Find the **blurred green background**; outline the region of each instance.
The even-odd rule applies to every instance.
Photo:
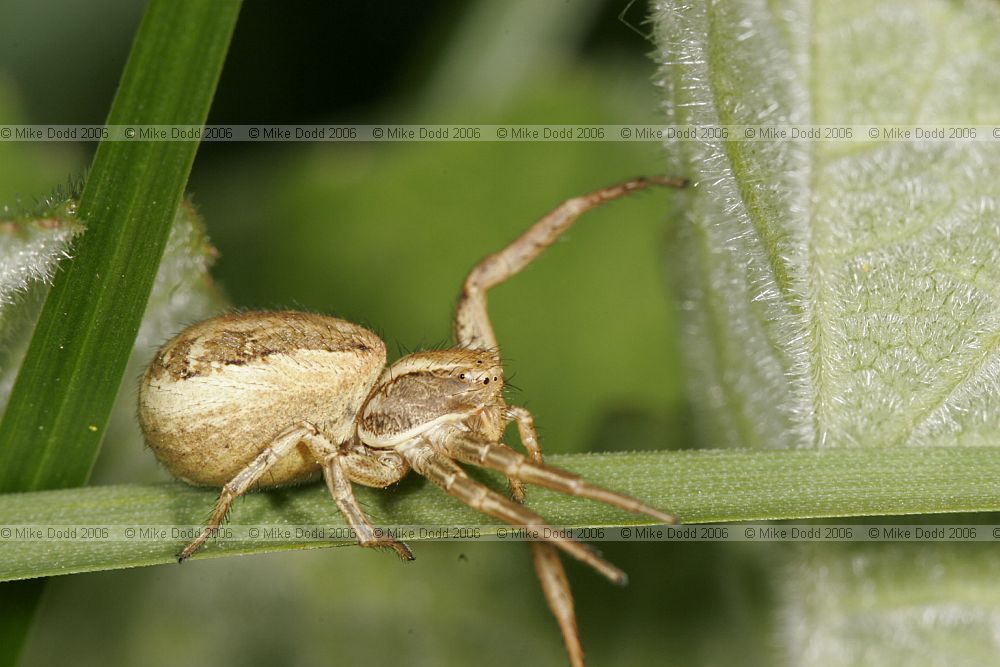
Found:
[[[189,187],[220,253],[215,275],[222,290],[241,308],[304,308],[367,324],[385,337],[393,359],[408,350],[448,342],[451,312],[464,273],[483,255],[496,250],[565,198],[634,176],[662,172],[661,146],[652,143],[470,143],[204,144],[200,150]],[[77,665],[280,664],[455,665],[564,664],[563,647],[534,577],[526,548],[518,545],[418,543],[415,563],[403,566],[389,556],[353,548],[328,549],[70,577],[51,581],[24,656],[24,665],[55,665],[71,654]],[[549,2],[490,0],[389,5],[338,2],[287,8],[276,3],[246,2],[209,123],[657,123],[660,119],[643,4],[616,0]],[[681,383],[674,308],[665,278],[673,194],[650,191],[592,213],[537,263],[491,295],[491,310],[513,385],[511,400],[533,410],[548,453],[693,447]],[[631,574],[631,586],[617,589],[575,563],[569,565],[585,647],[593,665],[769,664],[771,589],[764,563],[772,555],[765,545],[663,544],[600,544],[606,556]],[[0,29],[0,123],[101,123],[109,106],[144,3],[3,2]],[[0,143],[0,204],[42,197],[86,168],[95,145]],[[112,427],[93,478],[97,485],[166,480],[128,418],[136,388],[131,376],[121,389],[127,424]]]

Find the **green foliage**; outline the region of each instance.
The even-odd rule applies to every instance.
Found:
[[[490,297],[507,364],[523,391],[514,396],[538,413],[547,451],[741,445],[755,449],[552,457],[552,461],[698,521],[996,510],[997,455],[990,446],[994,405],[996,210],[989,174],[999,165],[987,145],[721,143],[720,144],[672,143],[670,172],[695,177],[670,266],[690,318],[680,351],[658,282],[664,246],[658,231],[674,194],[648,193],[593,214],[536,265]],[[536,593],[523,545],[421,543],[411,565],[356,548],[307,552],[294,543],[215,544],[186,566],[95,571],[169,562],[179,543],[8,543],[0,553],[0,572],[7,578],[93,571],[57,580],[30,655],[36,664],[62,661],[68,646],[83,665],[200,660],[225,664],[339,661],[353,663],[549,664],[564,661],[554,627]],[[544,145],[458,144],[260,146],[195,174],[195,187],[223,253],[222,280],[241,306],[311,308],[375,326],[395,351],[444,342],[458,281],[476,258],[499,247],[559,200],[638,173],[664,172],[655,146],[607,143]],[[648,543],[598,545],[633,578],[629,589],[617,590],[570,563],[584,641],[593,664],[775,664],[774,637],[792,664],[934,661],[950,646],[991,645],[994,558],[985,550],[868,545],[842,548]],[[678,122],[986,122],[997,105],[995,8],[987,4],[733,3],[659,5],[661,76]],[[561,11],[487,1],[468,14],[415,113],[398,105],[378,111],[392,121],[652,122],[655,107],[629,68],[569,67],[571,49],[596,2]],[[110,428],[101,478],[114,486],[8,495],[0,499],[0,522],[198,524],[215,493],[175,484],[120,485],[165,477],[137,444],[130,392],[124,392],[118,425]],[[491,523],[412,477],[390,491],[357,490],[376,523]],[[147,354],[182,321],[210,311],[214,296],[194,290],[208,260],[204,238],[192,231],[175,270],[192,280],[152,295],[169,312],[137,342]],[[232,520],[240,524],[342,523],[324,489],[320,486],[253,495],[238,503]],[[541,490],[532,490],[528,502],[555,523],[622,525],[644,519]],[[35,279],[16,293],[15,317],[2,341],[23,341],[46,289]],[[688,437],[676,361],[683,355],[694,368],[691,400],[703,438]],[[15,149],[0,143],[0,178],[27,192],[39,191],[24,174],[3,176]],[[212,557],[275,549],[298,551],[251,559]],[[509,32],[530,23],[535,41],[517,45]],[[990,653],[969,649],[967,663],[987,661]],[[4,371],[20,353],[15,344],[0,361]],[[169,311],[189,297],[195,308]]]
[[[869,447],[996,444],[1000,334],[996,266],[1000,265],[1000,218],[993,175],[1000,166],[1000,153],[992,142],[946,141],[750,141],[735,136],[728,141],[682,142],[669,148],[675,165],[699,184],[691,191],[687,217],[679,232],[682,262],[676,274],[689,299],[698,304],[686,343],[697,374],[692,389],[711,443],[758,447]],[[880,3],[874,11],[865,3],[735,3],[665,5],[658,19],[663,81],[673,122],[699,124],[974,124],[996,119],[1000,101],[996,6],[988,3]]]
[[[907,450],[887,449],[872,453],[854,449],[784,452],[704,451],[553,456],[550,462],[576,472],[593,482],[639,497],[678,513],[687,523],[992,510],[1000,510],[992,480],[1000,474],[1000,452],[991,448],[929,448],[915,456]],[[180,484],[106,486],[0,496],[0,526],[198,526],[217,495],[214,490],[199,490]],[[31,540],[0,542],[0,580],[172,563],[186,542],[183,538],[140,540],[120,539]],[[359,487],[356,495],[379,524],[386,526],[480,526],[485,534],[496,531],[497,522],[453,500],[431,484],[411,479],[389,492]],[[276,527],[305,525],[346,526],[324,486],[313,485],[308,488],[249,495],[230,516],[233,524]],[[648,518],[544,489],[533,489],[529,505],[556,526],[621,526],[649,524]],[[251,541],[219,540],[195,558],[347,544],[348,540],[315,541],[290,538]]]
[[[77,485],[85,482],[92,467],[146,304],[197,147],[197,142],[121,142],[101,142],[80,200],[79,216],[88,228],[72,247],[73,259],[55,277],[0,425],[0,491],[19,491]],[[153,2],[148,9],[107,122],[112,125],[143,123],[203,124],[205,120],[240,3],[226,2],[222,11],[212,2],[173,7],[169,3]]]
[[[0,423],[0,491],[8,492],[81,485],[88,479],[120,385],[197,148],[197,142],[101,142],[79,202],[79,218],[87,227],[71,246],[72,259],[55,275]],[[108,119],[108,124],[204,124],[238,11],[239,1],[188,3],[181,5],[155,0],[148,7]],[[19,244],[29,249],[29,273],[12,277],[15,289],[27,290],[51,272],[52,250],[66,243],[74,229],[62,219],[70,211],[63,209],[49,226],[36,220],[7,231],[25,238],[4,241],[6,249]],[[38,582],[8,590],[16,604],[4,605],[0,614],[0,660],[14,661],[42,586]],[[3,318],[17,327],[15,318]]]
[[[995,182],[1000,156],[993,141],[884,141],[855,136],[853,141],[748,141],[736,135],[727,141],[670,145],[673,163],[700,184],[691,192],[686,221],[678,233],[681,263],[676,274],[694,315],[686,342],[692,361],[691,387],[704,431],[717,444],[771,448],[853,448],[874,465],[888,451],[904,466],[941,446],[978,448],[990,458],[1000,443],[1000,317],[997,267],[1000,263],[1000,203]],[[699,124],[928,125],[994,123],[1000,118],[999,14],[995,3],[891,2],[663,3],[657,17],[661,74],[673,122]],[[796,548],[771,572],[781,591],[777,633],[789,665],[974,665],[988,663],[999,647],[995,549],[987,545],[929,545]],[[859,505],[882,489],[875,485],[856,493]],[[983,489],[989,505],[997,498],[995,481]]]

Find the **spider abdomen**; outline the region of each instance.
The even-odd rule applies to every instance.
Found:
[[[354,435],[356,417],[386,361],[385,345],[378,336],[361,326],[332,317],[289,311],[283,312],[246,312],[217,317],[188,327],[160,348],[143,377],[139,393],[139,419],[151,449],[173,475],[191,484],[222,486],[240,472],[287,427],[306,420],[334,444],[350,440]],[[264,487],[290,484],[316,476],[319,464],[304,445],[298,450],[275,464],[256,486]]]

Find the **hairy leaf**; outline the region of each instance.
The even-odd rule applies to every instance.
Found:
[[[750,141],[735,135],[727,141],[679,142],[668,146],[676,169],[695,181],[681,238],[679,276],[692,317],[687,342],[696,381],[692,383],[711,442],[768,447],[939,445],[999,444],[995,428],[1000,418],[1000,196],[996,184],[1000,155],[995,142],[849,140],[843,141]],[[663,80],[672,122],[715,125],[744,124],[986,123],[1000,119],[999,10],[995,3],[889,2],[806,3],[788,2],[665,3],[658,18]]]
[[[900,141],[856,135],[847,141],[751,141],[736,133],[728,141],[684,142],[669,147],[675,169],[696,181],[681,232],[678,279],[684,284],[686,311],[692,315],[687,342],[704,430],[715,442],[755,447],[851,448],[875,461],[887,451],[918,459],[931,446],[972,446],[991,453],[1000,442],[1000,191],[996,184],[1000,155],[995,141]],[[1000,6],[987,2],[664,2],[658,13],[661,73],[673,122],[719,125],[985,124],[1000,121]],[[989,545],[885,545],[850,548],[826,545],[791,550],[773,575],[782,590],[782,642],[789,665],[984,664],[997,650],[996,553]]]
[[[5,403],[53,273],[59,262],[68,257],[69,242],[84,226],[76,220],[76,201],[65,199],[53,204],[47,204],[44,211],[0,217],[0,409]],[[177,211],[136,342],[137,368],[146,361],[156,347],[186,323],[206,317],[219,309],[222,302],[207,272],[217,253],[205,236],[204,225],[193,205],[186,201]],[[134,406],[130,400],[120,408],[134,421]]]

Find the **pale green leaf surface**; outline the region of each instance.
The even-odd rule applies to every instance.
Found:
[[[995,142],[920,141],[748,142],[736,136],[731,141],[669,145],[674,167],[695,180],[686,223],[679,232],[679,278],[691,318],[686,341],[702,426],[714,441],[740,446],[858,449],[876,461],[885,451],[918,458],[931,446],[996,448],[1000,421],[1000,191],[996,184],[1000,155]],[[661,71],[672,122],[699,124],[985,124],[1000,121],[1000,5],[988,2],[788,2],[663,3],[658,12]],[[992,545],[918,545],[812,546],[792,549],[774,575],[781,592],[779,640],[789,665],[977,665],[995,662],[1000,614],[995,572],[999,565]],[[991,496],[997,495],[996,478],[986,473]]]
[[[0,307],[6,308],[15,301],[17,296],[27,291],[36,283],[43,283],[49,280],[59,260],[66,256],[69,240],[82,228],[75,218],[76,202],[65,201],[45,206],[35,214],[19,214],[6,207],[0,212]],[[6,320],[6,313],[0,310],[0,320]]]
[[[880,545],[800,545],[780,586],[785,604],[782,615],[784,638],[792,665],[839,667],[851,665],[920,665],[924,667],[977,667],[995,664],[1000,647],[1000,612],[995,601],[1000,597],[1000,563],[993,545],[950,543],[928,543],[920,544],[894,544],[889,550]]]
[[[681,234],[680,277],[693,318],[687,341],[697,381],[692,383],[713,441],[753,447],[995,444],[1000,402],[1000,289],[1000,201],[995,176],[1000,170],[1000,152],[994,142],[872,142],[863,137],[856,141],[822,142],[682,142],[669,146],[676,170],[694,178],[688,217]],[[1000,74],[994,65],[1000,55],[1000,10],[995,3],[825,3],[788,2],[666,3],[659,16],[662,70],[672,122],[704,124],[988,123],[1000,119]]]

